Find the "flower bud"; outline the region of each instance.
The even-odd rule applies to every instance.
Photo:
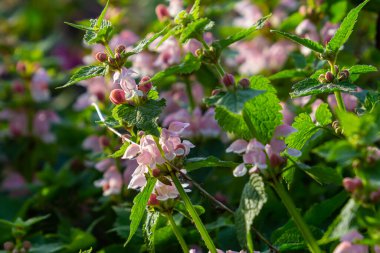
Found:
[[[167,7],[165,5],[161,4],[160,4],[156,6],[155,10],[158,20],[161,22],[169,18],[170,18],[170,14]]]
[[[234,86],[235,82],[234,76],[231,74],[228,73],[224,75],[222,79],[222,82],[225,86],[226,87],[228,88]]]
[[[324,83],[326,82],[326,79],[324,74],[320,74],[318,78],[319,82]]]
[[[18,63],[17,61],[16,68],[17,72],[21,74],[24,74],[26,71],[26,64],[24,62],[20,61]]]
[[[140,130],[139,132],[138,130],[138,136],[141,137],[145,135],[145,132]]]
[[[339,81],[342,81],[348,79],[349,75],[349,71],[347,70],[342,70],[339,74]]]
[[[99,62],[103,62],[102,63],[107,61],[108,59],[108,57],[106,53],[102,52],[98,52],[95,57],[97,61],[98,60]]]
[[[108,61],[110,65],[115,66],[117,62],[115,58],[109,57],[108,56]]]
[[[120,62],[120,61],[122,58],[120,53],[116,53],[115,56],[115,60],[116,62]]]
[[[370,194],[370,198],[373,203],[376,203],[380,201],[380,189],[377,189],[379,190],[373,192]]]
[[[143,93],[147,93],[151,90],[153,86],[152,82],[149,82],[150,78],[149,76],[144,76],[141,80],[138,86],[138,89],[142,91]]]
[[[240,80],[239,83],[242,88],[245,89],[249,88],[250,84],[250,81],[246,78],[244,78]]]
[[[281,166],[286,160],[282,157],[277,154],[274,154],[274,153],[270,155],[270,159],[269,157],[271,167],[274,168]]]
[[[334,67],[335,73],[339,73],[339,68],[336,64]]]
[[[23,247],[25,250],[29,250],[31,247],[32,246],[30,241],[24,241],[23,243]]]
[[[154,177],[159,177],[161,173],[160,169],[156,168],[155,167],[152,171],[153,178]]]
[[[103,147],[107,147],[111,144],[110,143],[109,139],[105,136],[100,136],[98,140],[100,146]]]
[[[334,81],[334,76],[330,71],[326,72],[325,77],[325,79],[328,80],[326,81],[330,83]]]
[[[358,178],[344,178],[343,181],[343,185],[346,190],[347,191],[351,193],[355,192],[355,191],[363,186],[362,183],[362,181]]]
[[[212,91],[211,95],[214,96],[218,95],[219,94],[221,90],[219,89],[216,89],[212,90]]]
[[[125,97],[125,93],[124,90],[120,89],[113,89],[110,94],[110,98],[111,102],[115,104],[116,105],[123,104],[127,102]]]
[[[9,251],[13,250],[14,246],[14,244],[12,242],[8,241],[4,243],[3,246],[5,251]]]
[[[16,80],[16,81],[12,83],[12,88],[13,92],[17,93],[22,94],[25,92],[25,88],[24,86],[21,82]]]
[[[123,45],[121,44],[117,46],[115,50],[116,53],[121,54],[126,50],[126,47]]]
[[[159,201],[157,199],[157,195],[155,194],[151,194],[149,199],[147,203],[147,205],[151,206],[155,205],[159,205]]]

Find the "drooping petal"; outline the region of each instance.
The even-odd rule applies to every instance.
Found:
[[[287,148],[287,153],[291,156],[296,157],[300,157],[302,154],[303,153],[299,150],[291,148]]]
[[[243,163],[239,165],[234,169],[233,174],[235,177],[239,177],[243,176],[247,173],[247,169],[244,163]]]
[[[134,143],[130,144],[132,145],[129,145],[124,154],[122,158],[123,159],[133,159],[140,151],[140,146]]]
[[[264,145],[260,142],[255,139],[254,139],[250,140],[250,141],[247,146],[247,151],[250,150],[264,150]]]
[[[248,143],[244,140],[243,139],[239,139],[235,141],[226,149],[226,152],[232,152],[240,154],[240,153],[244,153],[246,151]]]
[[[292,133],[297,131],[298,130],[292,127],[292,126],[285,124],[279,126],[275,129],[274,136],[275,138],[280,137],[286,137]]]

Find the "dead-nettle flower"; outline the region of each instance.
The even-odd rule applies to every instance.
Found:
[[[152,135],[145,135],[141,137],[139,144],[135,143],[130,144],[126,150],[123,159],[136,159],[138,166],[132,174],[132,178],[127,188],[137,189],[142,188],[146,185],[146,178],[145,174],[149,173],[149,169],[154,169],[158,166],[162,165],[168,161],[172,161],[177,157],[181,158],[189,154],[190,150],[194,145],[190,142],[186,140],[181,141],[180,137],[183,132],[189,125],[188,123],[172,122],[167,129],[163,128],[157,144],[157,142]],[[173,185],[167,185],[165,186],[160,183],[157,183],[156,188],[157,200],[163,200],[169,198],[174,198],[178,196],[178,193]]]
[[[103,194],[104,196],[108,196],[114,194],[119,194],[121,191],[123,184],[123,179],[122,175],[118,170],[116,166],[110,166],[104,174],[102,179],[98,180],[94,182],[95,186],[100,187],[103,189]]]
[[[369,246],[356,244],[355,241],[364,239],[364,237],[356,230],[352,230],[345,235],[341,237],[341,243],[334,249],[333,253],[344,253],[348,252],[353,253],[368,253],[368,247]]]
[[[279,125],[276,129],[273,137],[269,144],[264,145],[255,139],[253,139],[248,142],[242,139],[237,140],[232,143],[226,150],[226,152],[233,152],[239,154],[243,154],[243,162],[234,169],[233,173],[235,177],[244,176],[247,172],[246,164],[252,165],[252,167],[249,171],[250,174],[259,172],[261,170],[265,169],[269,166],[274,168],[284,163],[286,159],[280,154],[286,150],[287,154],[291,156],[298,157],[301,155],[301,151],[291,148],[287,148],[283,138],[296,131],[297,130],[288,125]]]
[[[175,37],[172,36],[165,41],[159,46],[157,47],[158,43],[161,41],[162,37],[160,35],[154,42],[149,45],[149,49],[154,52],[155,52],[159,53],[153,64],[156,67],[160,69],[164,69],[170,66],[181,62],[181,47],[178,41]]]
[[[48,85],[49,87],[50,78],[47,74],[47,73],[44,69],[40,68],[36,72],[33,76],[31,82],[31,94],[33,98],[36,102],[44,102],[49,100],[50,98],[50,93]]]

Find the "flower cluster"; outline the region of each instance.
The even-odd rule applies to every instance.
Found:
[[[243,154],[243,162],[234,169],[233,174],[235,177],[239,177],[244,176],[247,172],[247,165],[251,165],[252,167],[249,171],[250,174],[260,172],[260,170],[266,169],[268,165],[272,168],[278,167],[286,161],[282,154],[286,150],[287,154],[294,157],[299,157],[302,153],[298,150],[287,147],[283,139],[285,137],[297,130],[286,124],[277,127],[273,137],[269,144],[264,145],[255,139],[253,139],[248,142],[242,139],[239,139],[233,142],[226,150],[226,152],[231,152],[239,154]]]

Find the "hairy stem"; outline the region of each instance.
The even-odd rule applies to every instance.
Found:
[[[193,111],[195,107],[195,103],[191,87],[191,83],[190,82],[189,77],[186,77],[185,79],[186,91],[189,101],[189,103],[191,111]]]
[[[165,214],[165,215],[168,219],[174,233],[176,237],[179,242],[184,253],[188,253],[189,251],[189,249],[184,239],[173,218],[172,214]]]
[[[335,91],[334,93],[337,103],[337,104],[339,111],[346,111],[346,110],[342,95],[340,91]],[[338,73],[336,73],[335,68],[335,59],[332,63],[332,61],[329,61],[330,69],[331,67],[331,71],[335,77]]]
[[[190,199],[186,193],[177,177],[173,171],[170,174],[170,175],[179,193],[184,203],[187,210],[192,218],[194,222],[196,227],[200,234],[207,247],[211,253],[217,253],[216,248],[212,240],[205,227],[193,206]]]
[[[274,189],[281,199],[286,208],[293,219],[296,225],[300,231],[308,247],[312,253],[322,253],[322,252],[317,243],[308,226],[303,219],[295,205],[293,201],[282,184],[282,183],[278,181],[275,177],[273,178],[274,182],[272,185]]]

